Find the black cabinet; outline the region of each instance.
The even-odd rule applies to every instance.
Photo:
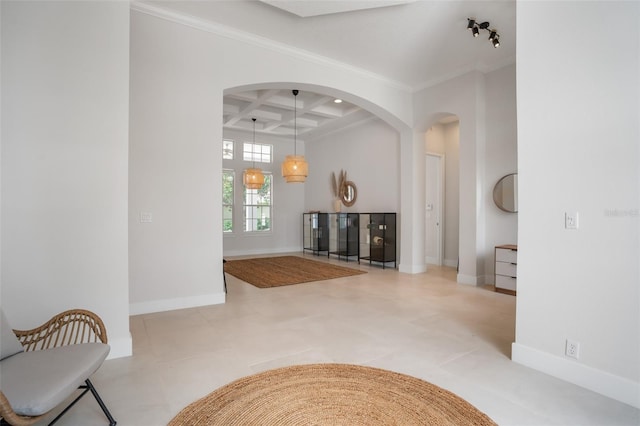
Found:
[[[329,252],[329,220],[328,213],[303,213],[303,249],[306,250],[311,251],[318,256],[322,252]]]
[[[397,265],[396,254],[396,213],[360,213],[360,241],[359,248],[360,250],[359,259],[379,263],[384,269],[388,264],[392,262],[395,269]]]
[[[348,261],[350,257],[358,257],[359,234],[358,229],[359,217],[359,213],[331,213],[329,216],[330,240],[329,254],[338,256],[339,259],[344,259]]]
[[[396,213],[303,213],[303,251],[311,251],[317,255],[325,253],[329,256],[333,255],[341,259],[348,260],[355,257],[358,261],[365,260],[372,264],[378,264],[384,268],[393,262],[393,268],[397,268],[396,249]]]

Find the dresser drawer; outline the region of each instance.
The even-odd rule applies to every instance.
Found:
[[[517,280],[517,279],[513,277],[500,275],[496,275],[495,281],[495,287],[497,288],[509,290],[516,292]]]
[[[498,275],[503,275],[511,277],[517,277],[517,265],[516,265],[512,263],[500,262],[496,262],[495,267],[495,274]]]
[[[514,250],[502,248],[496,248],[495,253],[495,261],[498,262],[517,263],[517,250]]]

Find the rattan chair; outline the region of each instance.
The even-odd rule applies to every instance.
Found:
[[[5,379],[0,384],[4,389],[0,391],[0,415],[2,424],[8,424],[14,426],[23,426],[30,425],[42,419],[63,401],[68,400],[78,388],[81,392],[49,425],[53,424],[90,390],[109,421],[110,426],[117,424],[88,377],[99,368],[109,351],[106,329],[102,320],[94,312],[78,309],[66,311],[55,316],[44,324],[32,330],[13,330],[23,348],[18,348],[16,354],[11,354],[0,360],[0,368]],[[25,395],[30,400],[37,399],[35,395],[41,389],[34,369],[24,368],[30,364],[40,366],[48,366],[57,373],[52,377],[47,377],[48,385],[56,390],[56,383],[50,383],[63,377],[66,386],[72,385],[67,394],[66,389],[61,385],[62,390],[53,399],[47,394],[48,404],[57,399],[62,401],[45,413],[26,414],[15,407],[15,402]],[[12,343],[5,334],[3,330],[9,330],[8,324],[3,324],[2,344],[9,347]],[[83,372],[73,371],[77,359],[77,370],[84,368]],[[19,390],[15,389],[16,384],[25,387]],[[29,401],[29,404],[37,406],[38,402]],[[14,407],[10,404],[13,398]],[[3,322],[7,322],[2,314]],[[67,368],[68,374],[64,373]]]

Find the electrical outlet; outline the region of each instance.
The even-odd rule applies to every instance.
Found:
[[[568,357],[573,358],[577,360],[579,357],[580,343],[576,341],[567,338],[566,342],[565,355]]]
[[[578,212],[565,212],[565,229],[570,229],[577,230],[578,228]]]

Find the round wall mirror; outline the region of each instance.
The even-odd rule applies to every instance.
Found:
[[[345,181],[343,189],[341,195],[343,204],[348,207],[352,206],[355,202],[357,198],[357,189],[355,185],[352,181]]]
[[[517,173],[513,173],[502,177],[496,184],[493,191],[493,198],[496,205],[502,210],[507,212],[516,213],[518,210],[518,184]]]

